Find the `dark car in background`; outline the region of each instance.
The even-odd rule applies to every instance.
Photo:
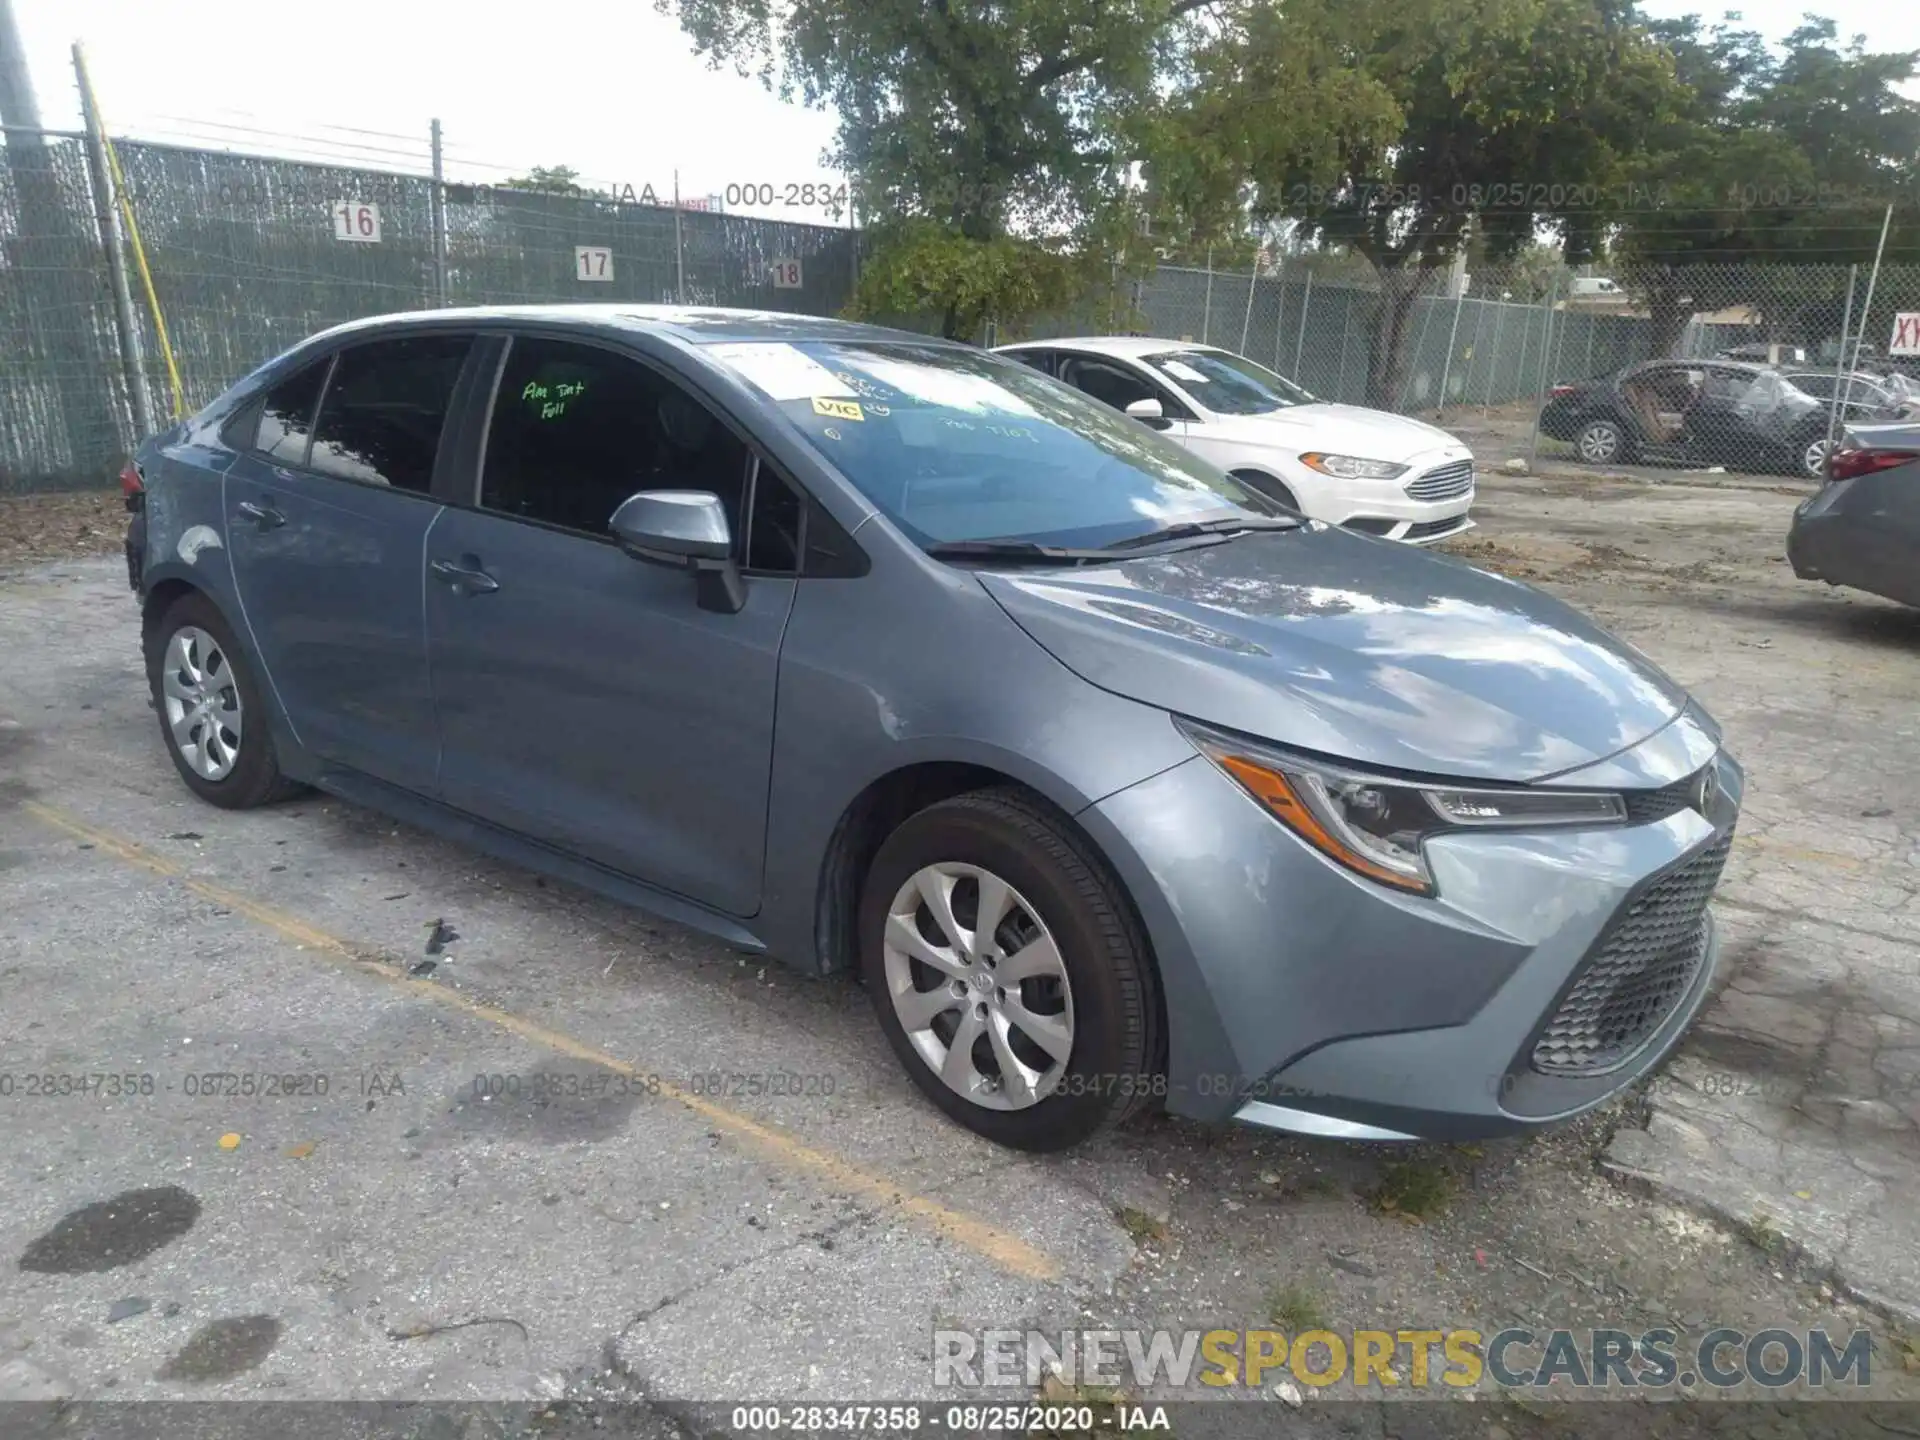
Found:
[[[1851,427],[1831,457],[1828,482],[1797,508],[1787,541],[1787,554],[1796,576],[1862,590],[1912,606],[1920,606],[1920,423]]]
[[[1724,466],[1740,470],[1781,471],[1814,479],[1824,475],[1833,400],[1809,394],[1782,369],[1765,364],[1719,360],[1662,360],[1635,365],[1607,376],[1553,387],[1539,420],[1542,434],[1572,443],[1579,458],[1594,465],[1639,462]],[[1884,386],[1856,384],[1841,406],[1841,423],[1896,418],[1891,396]]]

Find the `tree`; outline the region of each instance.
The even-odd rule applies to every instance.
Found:
[[[535,166],[524,176],[512,177],[503,182],[503,188],[515,190],[572,195],[584,195],[588,193],[586,188],[578,183],[579,173],[569,166]]]
[[[1920,55],[1868,53],[1859,41],[1839,49],[1831,21],[1811,20],[1788,37],[1777,55],[1756,32],[1725,23],[1707,28],[1691,16],[1649,27],[1671,54],[1686,100],[1649,133],[1646,150],[1629,165],[1623,203],[1610,217],[1615,253],[1628,264],[1624,278],[1650,309],[1654,354],[1671,354],[1694,312],[1740,303],[1761,305],[1771,321],[1786,314],[1817,330],[1837,327],[1843,305],[1844,263],[1871,260],[1886,204],[1905,193],[1888,254],[1889,261],[1920,259],[1920,234],[1912,191],[1916,153],[1920,155],[1920,107],[1900,94]],[[1834,265],[1822,293],[1778,294],[1767,261]]]
[[[1489,260],[1503,262],[1530,247],[1543,224],[1556,228],[1570,259],[1586,259],[1599,240],[1592,199],[1616,181],[1648,122],[1671,109],[1676,88],[1670,61],[1637,23],[1627,0],[1307,0],[1223,33],[1198,66],[1202,81],[1184,107],[1183,121],[1203,155],[1232,157],[1227,163],[1188,163],[1188,191],[1199,195],[1212,173],[1245,175],[1251,194],[1232,195],[1215,179],[1212,204],[1244,204],[1255,219],[1292,216],[1305,238],[1354,250],[1370,262],[1381,284],[1369,354],[1368,403],[1391,407],[1398,396],[1414,302],[1472,235]],[[1296,119],[1272,134],[1263,128],[1269,117],[1305,109],[1314,123],[1306,129]]]
[[[1190,39],[1191,16],[1207,0],[656,0],[711,61],[759,76],[781,95],[833,109],[840,121],[826,161],[850,174],[858,216],[873,232],[857,304],[885,310],[910,297],[935,314],[947,336],[970,336],[983,319],[1010,320],[1059,295],[1062,267],[1074,256],[1098,270],[1122,257],[1137,226],[1128,175],[1141,118],[1157,104],[1156,80]]]

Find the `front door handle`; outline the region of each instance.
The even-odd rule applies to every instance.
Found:
[[[272,506],[251,501],[241,501],[237,507],[238,513],[244,518],[253,522],[257,528],[263,531],[277,528],[285,523],[285,516]]]
[[[474,557],[464,556],[471,564],[463,565],[444,559],[438,559],[431,562],[430,568],[434,575],[449,586],[455,593],[469,596],[493,592],[499,589],[499,583],[480,567]]]

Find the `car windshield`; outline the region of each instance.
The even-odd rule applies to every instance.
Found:
[[[1215,413],[1239,415],[1260,414],[1314,402],[1315,397],[1283,377],[1239,355],[1217,350],[1179,350],[1143,356],[1146,365],[1187,392],[1196,402]]]
[[[706,351],[768,396],[826,458],[917,544],[926,546],[990,540],[1065,547],[1102,547],[1205,520],[1281,516],[1278,507],[1146,426],[1012,359],[942,344],[886,341],[804,340],[713,344]]]

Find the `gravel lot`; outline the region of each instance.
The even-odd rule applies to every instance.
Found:
[[[122,1092],[0,1096],[0,1398],[535,1401],[614,1396],[685,1418],[687,1402],[930,1396],[933,1330],[1036,1326],[1439,1328],[1873,1328],[1872,1397],[1920,1398],[1899,1288],[1871,1243],[1920,1254],[1887,1201],[1827,1174],[1787,1175],[1781,1136],[1843,1154],[1862,1137],[1806,1099],[1867,1084],[1834,1058],[1851,1025],[1875,1026],[1866,1070],[1895,1088],[1871,1140],[1887,1187],[1916,1149],[1906,1016],[1920,1019],[1915,953],[1920,613],[1795,582],[1780,556],[1794,484],[1489,477],[1462,557],[1564,593],[1653,655],[1715,711],[1750,771],[1749,807],[1721,903],[1730,980],[1686,1055],[1652,1093],[1543,1140],[1407,1149],[1302,1143],[1148,1117],[1099,1146],[1050,1160],[1000,1153],[940,1120],[897,1071],[855,986],[805,979],[320,796],[238,815],[196,803],[168,766],[138,672],[135,611],[118,559],[117,496],[0,501],[0,610],[11,651],[0,681],[0,1075],[131,1075]],[[1562,1434],[1556,1390],[1442,1405],[1357,1404],[1347,1386],[1285,1393],[1272,1380],[1258,1392],[1295,1434]],[[1761,1211],[1710,1166],[1714,1119],[1734,1116],[1773,1145]],[[1830,1434],[1871,1407],[1810,1404],[1749,1411],[1764,1434]],[[1827,1021],[1805,1036],[1778,1018],[1796,993]],[[727,1076],[799,1076],[800,1095],[759,1093]],[[1845,1219],[1847,1246],[1822,1246],[1821,1214]],[[20,515],[55,516],[23,544]]]

